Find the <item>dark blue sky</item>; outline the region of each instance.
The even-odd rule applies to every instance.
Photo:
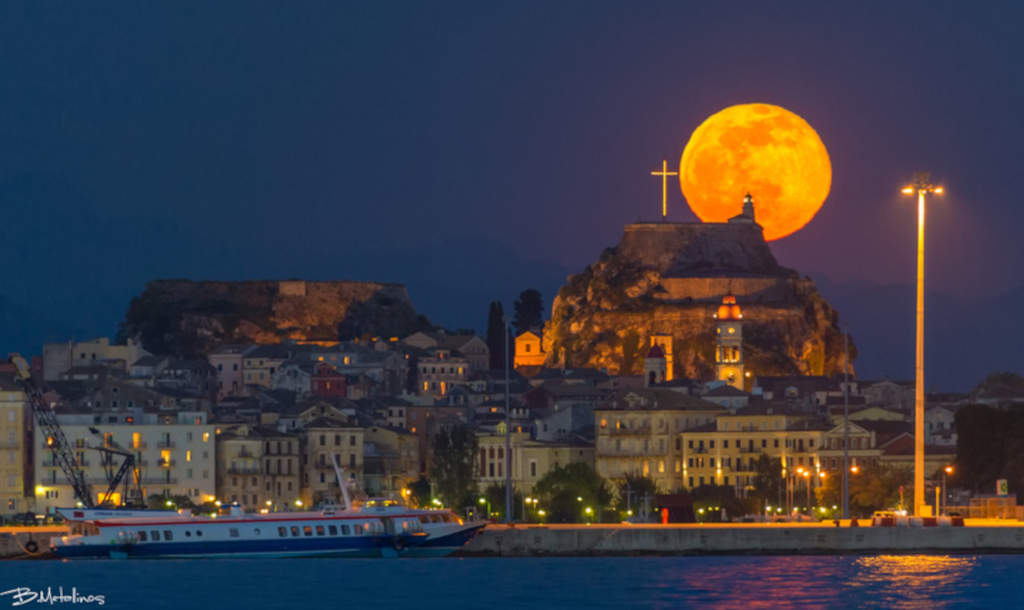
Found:
[[[1014,179],[1024,156],[1024,49],[1018,41],[1024,10],[1020,3],[704,3],[692,2],[636,3],[257,3],[236,3],[29,3],[0,5],[0,234],[12,259],[0,269],[1,319],[15,326],[6,341],[19,348],[43,335],[112,333],[130,298],[155,277],[362,279],[405,282],[421,312],[448,326],[484,326],[487,302],[536,284],[549,300],[567,273],[578,271],[619,238],[623,223],[659,214],[661,182],[649,175],[664,156],[676,164],[690,133],[709,115],[732,104],[758,102],[781,105],[801,115],[818,131],[832,158],[834,187],[819,216],[802,231],[772,245],[781,262],[817,278],[861,338],[863,373],[912,376],[912,328],[881,332],[879,321],[902,320],[914,272],[915,204],[898,192],[914,170],[927,169],[948,188],[929,210],[927,280],[954,320],[965,314],[976,321],[1020,308],[997,297],[1024,284],[1024,243],[1018,236],[1024,215]],[[1021,370],[1019,331],[993,334],[987,347],[969,334],[938,351],[954,330],[929,319],[929,360],[937,377],[961,388],[992,367]],[[676,188],[670,195],[671,219],[693,219]]]

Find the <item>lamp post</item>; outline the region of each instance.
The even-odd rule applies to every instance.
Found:
[[[849,519],[849,418],[849,385],[848,366],[849,362],[848,341],[848,324],[844,322],[844,436],[843,447],[844,451],[843,462],[843,519]]]
[[[930,184],[930,174],[926,172],[917,172],[915,176],[914,184],[901,190],[905,194],[918,194],[918,236],[916,330],[916,368],[915,417],[914,516],[920,516],[922,507],[925,503],[924,484],[924,315],[924,246],[925,208],[926,194],[932,193],[941,194],[943,189]]]
[[[511,432],[510,419],[510,390],[509,385],[510,381],[509,362],[509,316],[503,316],[505,340],[505,419],[506,426],[505,435],[505,484],[506,524],[512,520],[513,500],[511,485],[511,473],[512,461],[510,449],[510,436]]]
[[[953,466],[948,466],[943,469],[942,498],[942,515],[945,516],[946,514],[947,502],[946,497],[948,496],[947,481],[947,475],[952,474],[953,470]],[[939,506],[937,505],[935,510],[939,510]]]
[[[810,471],[804,471],[803,474],[805,481],[807,489],[807,512],[810,517],[811,513],[811,486]]]
[[[490,521],[491,513],[491,505],[489,501],[489,499],[484,499],[486,498],[482,497],[478,500],[480,504],[486,504],[487,508],[487,514],[486,519]]]

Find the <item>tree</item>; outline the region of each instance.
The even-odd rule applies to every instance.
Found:
[[[753,496],[769,504],[775,503],[781,495],[783,485],[781,461],[777,458],[771,458],[766,454],[761,453],[755,465],[755,474],[752,482],[754,489]]]
[[[514,317],[512,322],[515,329],[515,336],[518,336],[532,328],[538,328],[542,326],[543,322],[543,302],[540,292],[535,289],[531,288],[524,291],[519,295],[519,299],[514,304]]]
[[[724,508],[728,520],[748,514],[760,512],[760,501],[756,498],[738,498],[732,486],[718,485],[703,485],[689,491],[694,512],[700,522],[722,522],[722,512]]]
[[[623,338],[622,343],[622,363],[619,375],[631,375],[637,372],[637,364],[641,361],[640,352],[641,345],[639,333],[634,329],[629,329]]]
[[[503,307],[501,302],[493,301],[490,305],[488,317],[486,340],[490,353],[490,366],[491,370],[504,370],[505,366],[506,343]]]
[[[958,438],[956,464],[953,477],[960,486],[979,492],[993,493],[997,479],[1007,478],[1011,493],[1020,493],[1024,488],[1024,410],[1012,407],[1005,411],[982,405],[967,405],[957,411],[954,418]]]
[[[417,508],[426,508],[432,506],[431,485],[429,481],[421,476],[417,481],[409,484],[410,498],[410,503]]]
[[[197,507],[189,497],[184,495],[166,496],[159,494],[153,494],[147,497],[147,508],[151,510],[175,510],[185,508],[193,509]]]
[[[585,463],[577,462],[563,467],[557,466],[542,477],[535,487],[535,492],[541,499],[541,506],[545,508],[549,521],[563,523],[578,523],[588,520],[587,508],[591,509],[590,517],[597,521],[601,519],[604,508],[610,505],[613,499],[611,485],[591,467]]]
[[[851,516],[868,517],[876,511],[895,508],[900,500],[899,487],[904,486],[904,509],[907,504],[912,504],[913,494],[913,474],[911,470],[903,467],[878,466],[858,468],[858,472],[849,474],[849,487]],[[842,473],[839,472],[825,479],[824,485],[815,490],[819,506],[838,506],[840,511],[843,504],[842,491]]]
[[[1024,377],[1012,372],[1004,371],[992,373],[981,382],[975,389],[979,393],[1001,385],[1014,390],[1020,391],[1024,391]]]
[[[495,482],[488,486],[481,497],[485,500],[485,503],[478,503],[477,506],[482,508],[486,512],[488,505],[492,514],[488,516],[502,522],[506,520],[506,513],[505,506],[506,498],[505,491],[506,487],[504,482],[499,483]],[[513,486],[512,507],[512,520],[522,522],[523,518],[522,511],[524,498],[522,493]]]
[[[478,459],[477,454],[478,446],[476,437],[466,424],[458,424],[449,430],[444,428],[439,429],[434,438],[431,471],[434,478],[435,488],[443,503],[450,508],[460,510],[468,504],[475,489]]]
[[[640,515],[644,504],[645,497],[649,498],[651,511],[654,509],[654,497],[658,492],[657,482],[650,477],[630,473],[625,475],[624,480],[616,485],[617,496],[615,502],[615,509],[624,514],[631,510],[634,515]]]

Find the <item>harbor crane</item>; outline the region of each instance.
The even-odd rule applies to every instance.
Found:
[[[41,390],[32,375],[27,361],[17,353],[12,353],[8,358],[15,368],[17,377],[26,394],[36,422],[45,436],[47,448],[52,452],[54,463],[60,467],[79,501],[87,508],[95,508],[103,506],[112,496],[114,492],[123,481],[124,491],[122,501],[127,500],[130,483],[134,482],[139,491],[138,497],[142,498],[141,483],[134,454],[93,428],[89,431],[104,441],[102,446],[93,448],[104,454],[100,461],[106,469],[109,485],[107,491],[97,503],[83,471],[78,464],[73,450],[57,420],[54,410],[46,403]],[[118,470],[114,470],[114,455],[120,455],[123,459]]]

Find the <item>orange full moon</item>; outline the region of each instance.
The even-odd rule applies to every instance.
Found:
[[[831,184],[831,166],[828,154],[819,136],[801,117],[780,107],[766,104],[748,104],[729,107],[711,116],[695,130],[684,150],[679,169],[681,189],[691,209],[703,222],[724,222],[741,212],[743,196],[748,192],[753,196],[756,222],[763,227],[765,240],[781,239],[801,229],[815,216],[827,197]]]

